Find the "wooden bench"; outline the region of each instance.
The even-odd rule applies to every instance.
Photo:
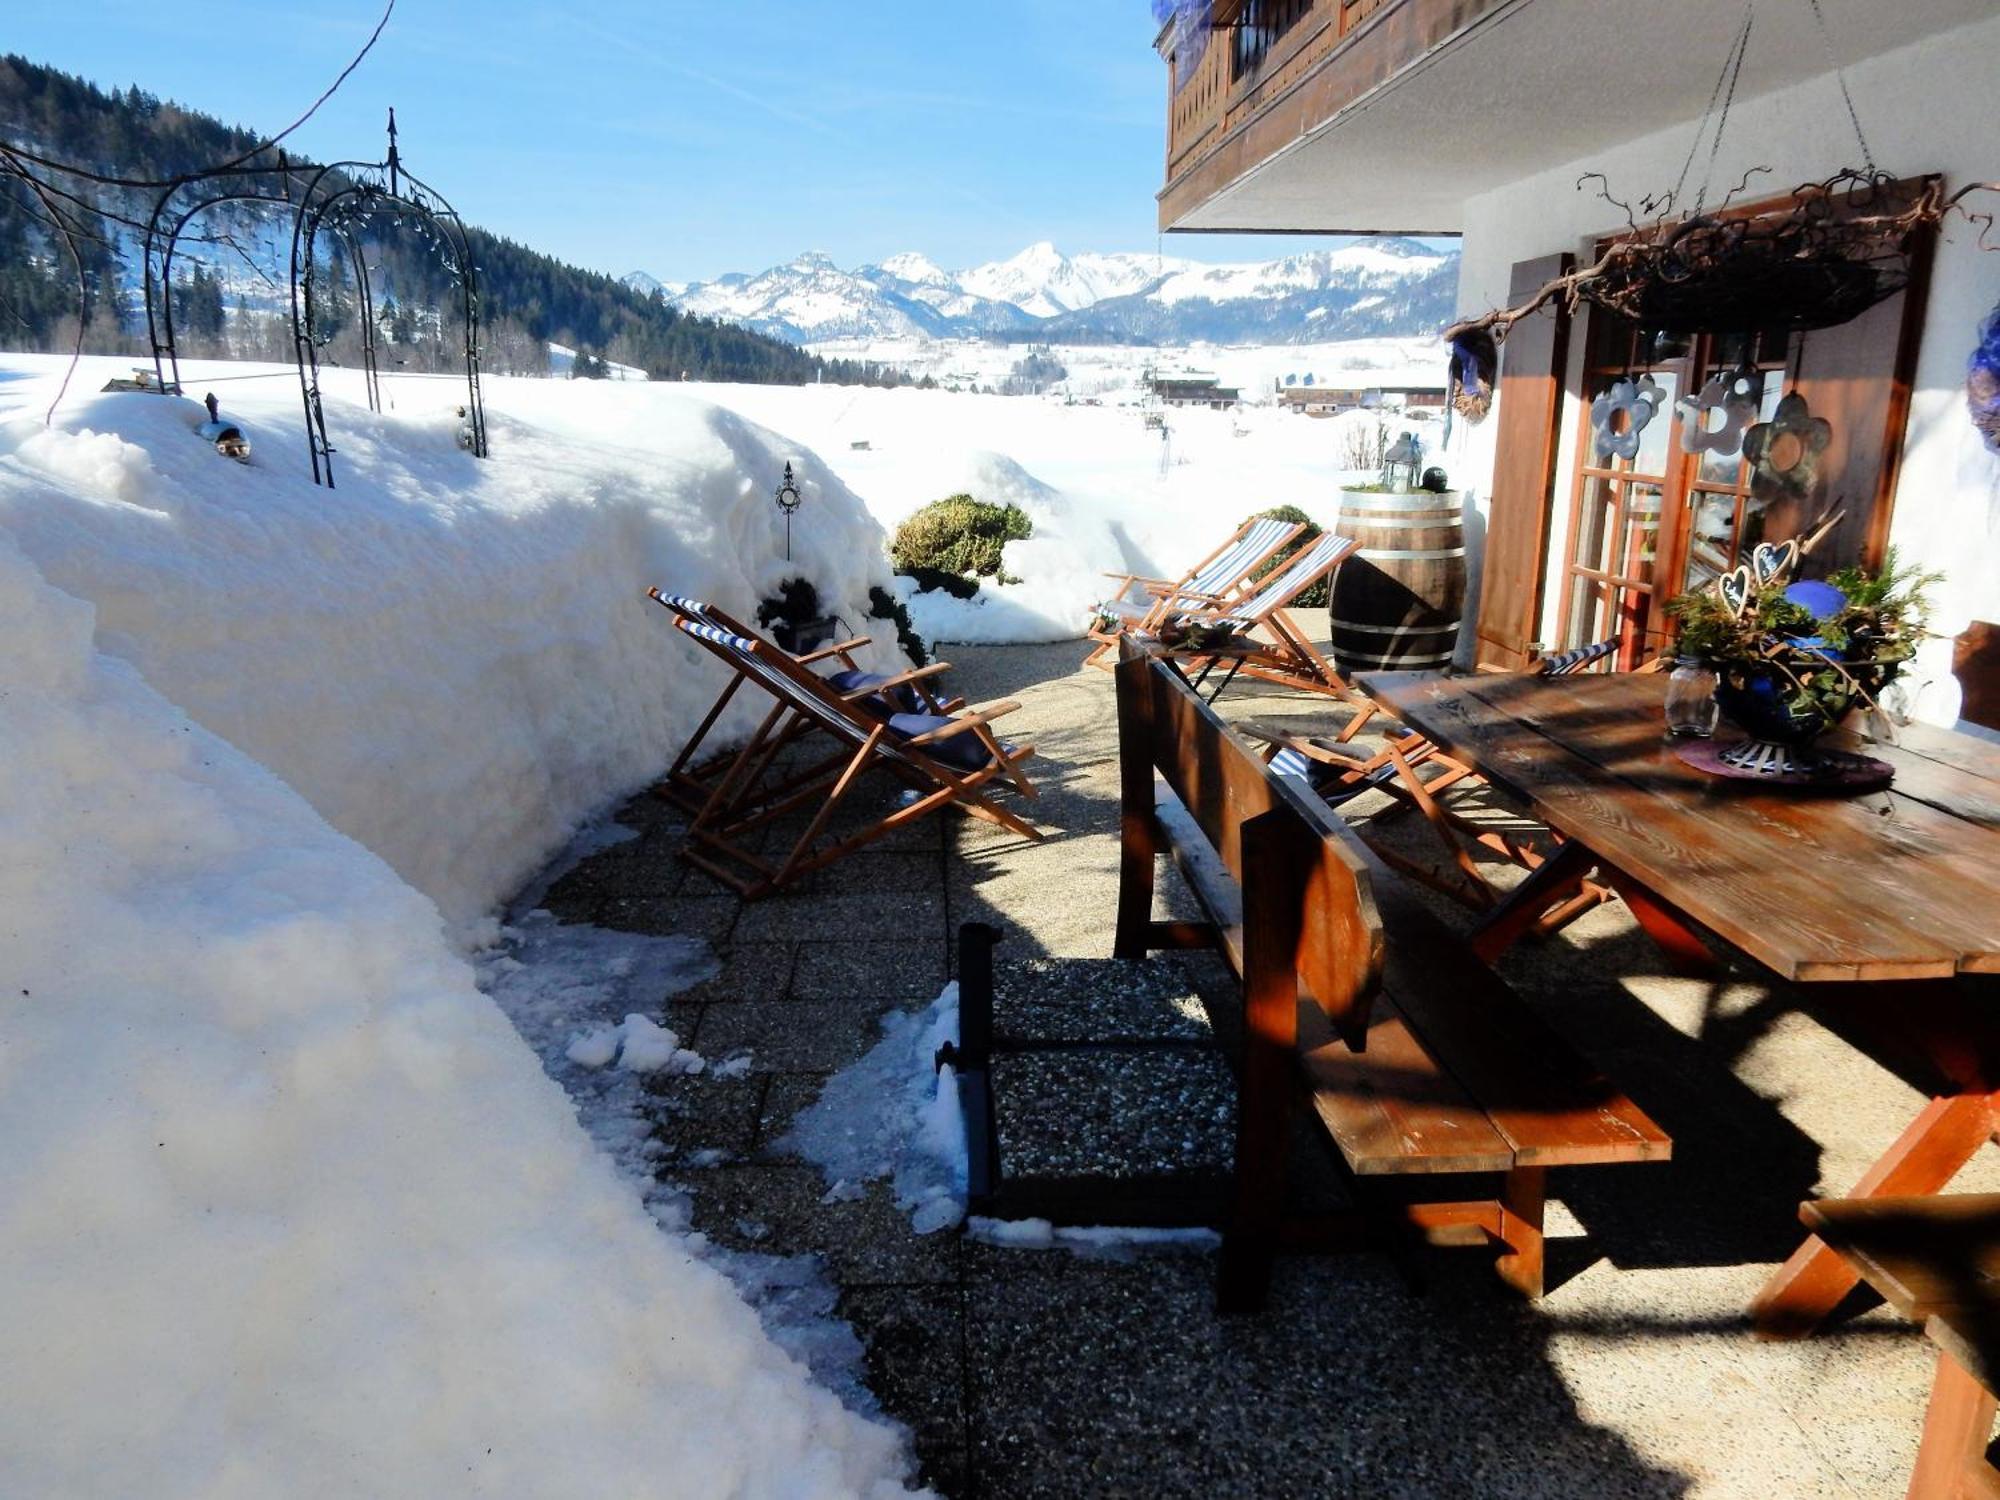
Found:
[[[1121,858],[1116,955],[1134,960],[1160,948],[1217,947],[1242,981],[1245,1008],[1233,1201],[1225,1234],[1219,1295],[1226,1311],[1259,1307],[1278,1248],[1351,1248],[1412,1231],[1435,1243],[1497,1244],[1501,1278],[1531,1299],[1542,1293],[1544,1175],[1551,1166],[1666,1160],[1672,1144],[1651,1120],[1541,1021],[1298,780],[1275,773],[1201,701],[1172,663],[1128,641],[1117,669],[1121,764]],[[1301,1092],[1350,1171],[1357,1209],[1304,1224],[1281,1213],[1292,1106]],[[1209,917],[1203,924],[1153,921],[1155,857],[1170,853]]]
[[[1801,1218],[1817,1237],[1847,1260],[1901,1315],[1919,1323],[1939,1351],[1937,1371],[1907,1500],[1958,1500],[1962,1497],[2000,1497],[2000,1473],[1988,1459],[2000,1382],[2000,1195],[1954,1195],[1823,1200],[1802,1205]]]

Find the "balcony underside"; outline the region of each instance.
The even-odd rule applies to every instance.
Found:
[[[1254,75],[1230,89],[1231,122],[1184,151],[1159,199],[1161,227],[1174,231],[1456,232],[1466,198],[1704,113],[1744,10],[1729,0],[1642,4],[1584,0],[1395,0],[1248,111],[1242,105],[1260,85]],[[1821,0],[1836,56],[1845,65],[1991,15],[1994,0]],[[1741,100],[1782,89],[1827,71],[1827,55],[1804,0],[1762,4],[1736,96]],[[1829,120],[1840,120],[1841,105],[1829,94]]]

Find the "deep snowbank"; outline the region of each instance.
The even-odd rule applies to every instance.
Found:
[[[128,664],[94,649],[92,607],[47,585],[3,533],[0,540],[0,988],[6,1019],[0,1038],[0,1314],[0,1490],[26,1496],[508,1495],[823,1496],[896,1492],[896,1439],[851,1415],[770,1344],[728,1283],[658,1231],[577,1126],[567,1102],[443,939],[436,909],[275,776],[170,705]],[[264,474],[264,509],[215,498],[229,489],[167,480],[125,439],[52,438],[9,466],[10,526],[22,522],[21,479],[54,458],[69,477],[26,528],[78,573],[93,537],[121,617],[219,661],[178,661],[158,639],[127,646],[208,692],[209,712],[258,727],[257,691],[280,690],[349,748],[368,730],[331,723],[339,711],[372,718],[384,742],[334,800],[351,812],[374,786],[435,840],[449,820],[517,819],[520,809],[455,801],[428,815],[395,782],[457,790],[393,758],[423,748],[406,704],[337,675],[364,647],[306,656],[274,681],[275,664],[348,619],[382,654],[376,673],[430,706],[438,761],[473,750],[451,719],[521,727],[516,751],[609,726],[548,698],[552,660],[519,661],[509,704],[482,707],[523,642],[498,609],[480,615],[505,636],[470,687],[443,675],[404,630],[425,617],[449,629],[451,608],[426,613],[414,578],[338,605],[360,578],[350,546],[388,565],[422,538],[323,496],[321,524]],[[477,575],[455,600],[531,578],[530,541],[581,567],[559,544],[571,512],[526,520],[519,561]],[[580,603],[550,619],[577,671],[607,629]],[[426,519],[440,552],[475,518],[445,510]],[[300,624],[282,620],[283,592],[259,568],[300,581]],[[279,638],[259,650],[231,633],[263,628]],[[626,536],[651,548],[641,516],[626,513]],[[521,602],[531,613],[561,603],[545,590]],[[205,600],[202,584],[252,597]]]
[[[283,778],[339,830],[369,847],[462,927],[492,911],[605,802],[654,776],[719,688],[718,667],[676,637],[642,590],[652,583],[713,600],[746,617],[791,574],[811,577],[827,606],[864,632],[869,585],[889,582],[881,530],[859,501],[811,455],[733,414],[661,386],[495,379],[488,384],[491,460],[458,451],[451,382],[387,381],[400,410],[372,416],[359,401],[329,400],[338,488],[315,488],[304,460],[296,382],[289,376],[213,386],[254,444],[250,467],[226,462],[193,435],[201,405],[140,394],[71,395],[46,431],[39,421],[55,361],[8,355],[1,368],[0,523],[53,584],[97,605],[102,644],[195,719]],[[784,521],[770,498],[786,459],[796,463],[805,502],[793,521],[795,566],[784,562]],[[88,360],[72,391],[89,391],[128,362]],[[233,379],[256,367],[216,366],[210,373]],[[191,366],[190,397],[206,389]]]

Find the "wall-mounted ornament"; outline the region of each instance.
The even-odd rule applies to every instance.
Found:
[[[2000,454],[2000,305],[1996,307],[1981,328],[1980,337],[1972,356],[1966,385],[1968,408],[1974,425],[1991,451]]]
[[[1664,399],[1664,390],[1649,376],[1642,375],[1637,379],[1620,379],[1593,401],[1592,416],[1596,452],[1600,458],[1617,457],[1632,460],[1638,455],[1643,431],[1652,421]]]
[[[1473,330],[1450,341],[1445,439],[1449,439],[1449,424],[1453,411],[1474,425],[1483,421],[1490,411],[1497,379],[1498,351],[1494,338],[1484,330]]]
[[[1713,453],[1724,458],[1740,453],[1744,434],[1757,417],[1762,377],[1755,371],[1744,368],[1710,376],[1694,399],[1678,402],[1683,450],[1692,453]]]
[[[1751,427],[1743,438],[1743,456],[1751,464],[1750,487],[1752,496],[1768,502],[1809,499],[1817,482],[1820,461],[1832,438],[1831,423],[1812,414],[1805,398],[1795,391],[1782,397],[1771,420]]]

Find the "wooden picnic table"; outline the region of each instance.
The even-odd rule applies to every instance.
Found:
[[[1892,746],[1835,735],[1822,743],[1872,754],[1896,768],[1891,790],[1855,795],[1805,794],[1712,777],[1680,762],[1663,733],[1666,680],[1660,673],[1574,676],[1369,673],[1355,679],[1359,689],[1466,763],[1562,837],[1557,850],[1480,922],[1473,946],[1492,958],[1592,876],[1613,888],[1673,961],[1692,969],[1710,962],[1696,929],[1704,929],[1787,980],[1806,985],[1888,1053],[1919,1060],[1939,1084],[1934,1099],[1848,1196],[1937,1193],[2000,1123],[2000,746],[1913,725]],[[1759,1329],[1774,1337],[1809,1332],[1856,1283],[1852,1269],[1812,1237],[1759,1294]]]

